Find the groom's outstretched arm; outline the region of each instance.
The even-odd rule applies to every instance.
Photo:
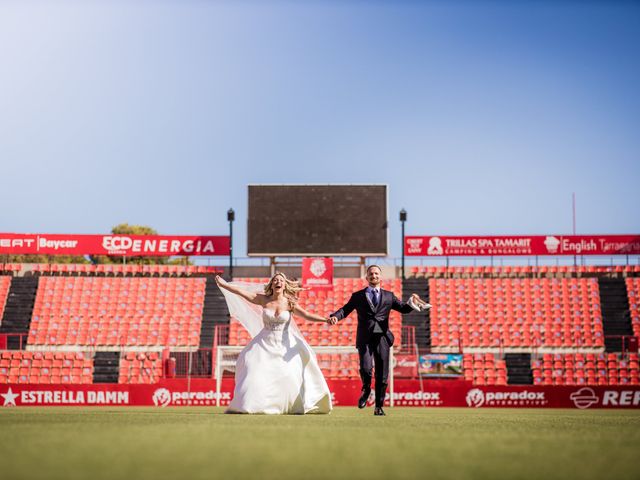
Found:
[[[413,308],[407,303],[400,300],[394,295],[393,296],[392,309],[398,311],[402,313],[409,313],[413,311]]]
[[[426,302],[420,298],[417,294],[413,293],[410,298],[408,302],[404,302],[398,299],[394,294],[393,299],[392,309],[399,311],[402,313],[409,313],[414,310],[419,311],[423,311],[431,308],[431,305]]]
[[[341,320],[348,316],[356,307],[353,293],[349,301],[341,308],[329,316],[337,319],[335,320]]]

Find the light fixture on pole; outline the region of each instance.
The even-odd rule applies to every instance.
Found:
[[[401,245],[401,277],[404,281],[405,277],[405,239],[404,241],[405,233],[405,223],[407,219],[407,213],[404,208],[400,211],[401,233],[402,240]]]
[[[231,281],[233,277],[233,222],[235,219],[235,214],[234,209],[230,208],[227,213],[227,219],[229,223],[229,232],[230,236],[229,243],[229,277]]]

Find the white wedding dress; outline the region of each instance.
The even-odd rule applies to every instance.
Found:
[[[239,312],[232,303],[238,303],[238,296],[231,294],[223,289],[232,314],[255,336],[241,352],[236,363],[234,395],[226,413],[279,414],[328,413],[332,410],[331,395],[324,377],[318,365],[315,354],[299,332],[289,311],[283,311],[276,316],[275,311],[268,309],[262,309],[261,316],[262,329],[256,334],[251,330],[257,330],[246,317],[255,316],[256,310]],[[237,313],[243,313],[244,318],[239,318]]]

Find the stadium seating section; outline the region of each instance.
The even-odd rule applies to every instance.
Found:
[[[115,276],[189,276],[207,274],[223,273],[220,267],[209,266],[181,265],[150,265],[128,264],[100,264],[96,265],[90,264],[34,264],[30,272],[34,274],[59,275],[92,275]]]
[[[507,373],[505,360],[497,359],[493,353],[478,353],[476,354],[463,354],[463,372],[465,380],[471,381],[477,385],[507,385]]]
[[[206,280],[202,278],[157,278],[135,277],[131,278],[105,277],[61,277],[41,276],[37,293],[28,340],[30,346],[43,348],[76,346],[83,347],[163,347],[198,347],[199,341]]]
[[[359,378],[359,360],[358,355],[354,353],[350,354],[346,353],[334,354],[321,354],[317,354],[318,364],[326,378]]]
[[[21,271],[22,269],[22,264],[14,263],[0,263],[0,272],[1,274],[12,275]]]
[[[93,361],[88,354],[80,352],[42,352],[20,351],[3,351],[0,357],[0,383],[62,384],[91,384],[93,379]]]
[[[152,384],[157,382],[162,376],[163,371],[162,364],[162,360],[157,352],[127,352],[120,361],[119,379],[119,383],[130,384]]]
[[[640,265],[597,267],[590,266],[442,267],[412,267],[412,277],[428,279],[430,302],[430,342],[434,352],[463,352],[463,377],[477,385],[506,385],[508,376],[503,353],[510,352],[531,352],[534,385],[639,385],[638,353],[604,353],[604,338],[598,276],[625,278],[633,334],[640,337]],[[220,272],[219,267],[160,265],[26,265],[5,263],[0,266],[0,320],[4,311],[13,275],[36,276],[38,283],[26,350],[0,350],[0,383],[68,384],[88,384],[93,382],[94,351],[121,351],[118,382],[122,384],[149,384],[157,382],[163,375],[162,349],[193,351],[199,347],[207,275]],[[364,279],[336,278],[331,290],[306,290],[301,293],[300,306],[310,312],[325,316],[347,303],[352,292],[365,287]],[[356,313],[352,313],[337,327],[298,318],[296,323],[311,346],[353,346],[357,321]],[[357,353],[320,353],[317,360],[327,378],[357,378],[359,366]],[[228,326],[228,344],[245,346],[250,336],[233,318]],[[382,287],[402,298],[402,280],[384,280]],[[389,325],[398,339],[402,329],[402,315],[392,311]],[[267,278],[237,279],[262,285]]]
[[[417,277],[440,278],[460,277],[475,278],[507,277],[518,278],[526,276],[547,277],[608,275],[606,276],[616,276],[640,275],[640,265],[590,266],[566,266],[415,266],[409,268],[411,276]],[[126,264],[37,264],[25,265],[17,263],[0,263],[0,273],[13,274],[23,271],[28,274],[65,275],[100,275],[123,276],[141,275],[152,276],[184,276],[223,273],[223,269],[215,266],[189,265],[148,265]]]
[[[335,278],[333,290],[310,290],[301,292],[299,303],[301,307],[311,313],[326,316],[346,304],[354,291],[364,288],[367,284],[363,279],[345,278]],[[301,319],[297,319],[296,323],[308,343],[313,346],[353,346],[357,324],[357,317],[355,312],[340,323],[339,327],[332,326],[319,322],[312,322]],[[318,359],[320,367],[327,378],[358,378],[359,363],[357,354],[339,353],[341,354],[319,354]],[[250,339],[245,329],[236,321],[232,318],[229,334],[229,345],[245,345]],[[382,281],[382,288],[392,291],[398,298],[402,298],[402,283],[400,279]],[[390,316],[390,327],[395,336],[399,336],[402,324],[402,317],[400,313],[393,311]],[[268,278],[241,278],[235,280],[239,281],[263,284],[267,282]]]
[[[629,301],[629,307],[633,333],[635,336],[640,337],[640,278],[634,277],[636,278],[627,278],[626,283]]]
[[[534,384],[544,385],[639,385],[639,374],[638,353],[623,355],[616,353],[584,354],[577,353],[575,354],[545,354],[540,358],[532,362],[532,368],[534,380]]]
[[[450,351],[467,350],[474,347],[522,349],[541,348],[572,348],[601,349],[604,345],[602,318],[600,309],[598,284],[595,278],[582,279],[570,278],[536,279],[454,279],[429,279],[430,297],[433,306],[431,313],[431,330],[433,351]]]
[[[305,291],[301,292],[299,303],[301,307],[311,313],[326,316],[346,304],[354,291],[364,288],[366,284],[363,279],[337,278],[334,282],[334,288],[330,290]],[[355,312],[339,323],[339,327],[332,326],[319,322],[313,322],[298,318],[296,322],[301,332],[310,345],[321,346],[354,346],[355,332],[357,325],[357,317]],[[229,345],[245,345],[249,340],[249,336],[245,329],[236,321],[232,319],[229,335]],[[402,298],[402,284],[400,279],[382,281],[382,288],[392,291],[398,298]],[[400,333],[403,318],[399,312],[392,311],[390,318],[390,328],[397,337]],[[253,278],[249,279],[238,279],[240,281],[266,284],[268,279]]]
[[[8,293],[11,283],[11,277],[4,275],[0,277],[0,320],[2,317],[7,298]]]
[[[640,265],[618,265],[614,266],[488,266],[418,266],[409,268],[412,277],[443,278],[486,278],[503,277],[510,278],[533,277],[576,277],[602,275],[615,277],[640,274]]]

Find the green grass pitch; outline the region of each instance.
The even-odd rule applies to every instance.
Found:
[[[218,408],[7,408],[0,410],[0,476],[4,479],[128,479],[132,480],[185,479],[405,479],[564,479],[640,478],[640,411],[605,410],[481,409],[401,408],[387,409],[387,417],[373,417],[371,407],[364,410],[344,407],[335,409],[331,415],[283,416],[224,415]]]

